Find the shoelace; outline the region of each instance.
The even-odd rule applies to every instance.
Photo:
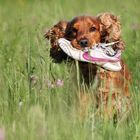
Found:
[[[59,45],[64,52],[69,56],[76,60],[82,61],[85,62],[93,63],[98,65],[108,70],[114,71],[118,71],[121,70],[120,58],[121,56],[121,51],[119,50],[116,52],[115,53],[111,45],[112,45],[118,42],[114,42],[106,44],[104,43],[97,44],[90,49],[89,48],[85,48],[85,50],[79,50],[75,48],[74,49],[70,42],[70,41],[67,40],[63,38],[62,38],[58,40]],[[109,55],[107,54],[108,52],[109,54]]]
[[[102,53],[102,51],[107,55],[111,57],[115,56],[117,53],[120,53],[120,50],[117,49],[116,50],[113,50],[113,49],[112,47],[114,44],[117,44],[119,41],[116,41],[116,42],[111,42],[111,43],[99,43],[99,44],[96,44],[91,48],[91,50],[95,50],[96,49],[96,51],[98,51],[99,52],[100,51]],[[84,51],[89,51],[89,48],[85,48],[85,50]],[[96,48],[101,48],[102,50],[100,50],[98,49],[98,50]],[[118,51],[119,51],[119,52]]]

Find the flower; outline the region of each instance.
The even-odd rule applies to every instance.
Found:
[[[0,128],[0,140],[5,140],[5,133],[4,129]]]
[[[64,85],[64,81],[60,79],[57,79],[56,82],[56,86],[60,87]]]
[[[48,88],[62,87],[64,83],[64,81],[60,79],[52,80],[46,79],[45,82]]]

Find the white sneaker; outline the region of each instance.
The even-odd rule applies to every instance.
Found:
[[[109,44],[101,43],[100,43],[92,47],[92,49],[86,48],[82,51],[72,47],[71,42],[63,38],[60,38],[58,41],[60,47],[66,54],[74,59],[85,62],[88,62],[96,64],[108,70],[115,71],[120,71],[121,69],[120,59],[121,55],[121,51],[119,51],[115,52],[110,46],[118,42],[107,43]]]

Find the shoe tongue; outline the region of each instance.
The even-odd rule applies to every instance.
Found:
[[[117,53],[118,52],[112,49],[114,48],[110,47],[106,47],[105,52],[107,55],[112,57],[116,55]]]

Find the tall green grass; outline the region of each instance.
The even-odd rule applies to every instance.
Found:
[[[123,0],[125,1],[117,0],[116,1],[110,0],[99,0],[101,1],[91,0],[86,1],[84,0],[72,1],[64,0],[39,0],[19,0],[15,1],[1,0],[0,3],[0,128],[4,129],[7,140],[77,140],[126,140],[136,140],[140,139],[140,83],[140,48],[139,50],[140,43],[140,0]],[[115,128],[111,121],[105,121],[95,115],[96,113],[94,106],[91,108],[90,115],[83,122],[79,119],[77,110],[78,106],[77,99],[77,87],[72,77],[76,77],[73,74],[74,68],[62,63],[59,65],[53,63],[49,56],[49,45],[43,37],[45,30],[49,29],[54,24],[60,20],[63,19],[69,20],[75,16],[85,14],[94,15],[105,11],[110,11],[117,15],[120,15],[123,31],[123,37],[126,43],[126,49],[123,54],[123,57],[126,61],[133,76],[133,81],[131,86],[133,101],[133,109],[127,122],[122,120],[121,119]],[[64,80],[64,85],[60,87],[49,87],[50,85],[49,81],[55,82],[58,78]]]

